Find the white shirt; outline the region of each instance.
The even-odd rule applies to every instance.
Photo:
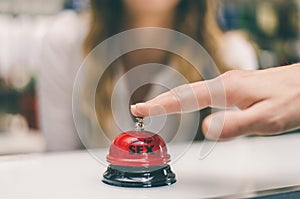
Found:
[[[41,56],[41,67],[38,76],[38,93],[40,117],[40,123],[42,132],[45,136],[48,150],[69,150],[78,148],[80,144],[74,125],[72,114],[72,89],[76,73],[82,61],[83,61],[81,45],[87,31],[87,28],[82,28],[88,26],[85,21],[80,19],[77,14],[71,11],[67,11],[58,15],[56,20],[49,29],[49,31],[44,39],[43,48]]]

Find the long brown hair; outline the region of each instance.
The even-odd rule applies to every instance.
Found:
[[[177,6],[175,20],[174,29],[191,37],[201,44],[210,54],[215,60],[219,60],[217,53],[220,43],[220,39],[222,35],[222,32],[219,27],[216,20],[216,4],[215,0],[181,0]],[[86,55],[102,41],[111,36],[120,32],[122,25],[122,20],[124,12],[122,0],[90,0],[91,4],[90,9],[90,24],[89,31],[83,46],[84,54]],[[227,69],[220,65],[220,71],[223,71]]]
[[[177,4],[174,25],[174,29],[191,37],[204,47],[214,60],[220,72],[224,72],[230,69],[223,65],[219,57],[218,52],[220,45],[222,36],[222,32],[219,27],[216,20],[215,0],[182,0]],[[84,42],[83,49],[84,55],[86,55],[102,41],[109,37],[122,31],[122,19],[124,14],[124,10],[122,0],[91,0],[90,25],[88,34]],[[96,105],[98,120],[103,127],[104,125],[104,130],[109,132],[113,130],[112,114],[109,107],[110,107],[111,94],[114,82],[113,78],[115,69],[111,68],[106,70],[104,75],[100,80],[96,94]],[[195,73],[191,72],[190,67],[186,67],[188,64],[184,59],[177,59],[180,65],[177,69],[180,73],[188,77],[189,81],[198,81],[202,79],[199,75],[193,76]],[[103,95],[103,90],[105,90],[106,95]],[[100,87],[102,91],[100,95]]]

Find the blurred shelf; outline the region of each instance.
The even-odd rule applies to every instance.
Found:
[[[64,0],[53,0],[49,1],[43,0],[1,0],[0,3],[0,13],[13,14],[28,14],[32,15],[37,14],[55,14],[59,12],[63,8]]]

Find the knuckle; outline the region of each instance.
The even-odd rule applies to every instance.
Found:
[[[222,80],[228,95],[227,97],[229,100],[234,99],[234,101],[235,101],[241,97],[240,94],[243,90],[241,90],[247,87],[247,79],[251,77],[253,73],[253,71],[239,70],[231,70],[229,71],[224,73],[221,77]]]
[[[284,120],[276,119],[271,119],[270,121],[269,119],[269,124],[271,132],[272,133],[277,133],[285,131],[285,126],[286,126],[284,122],[282,121]]]
[[[221,75],[221,79],[225,88],[227,97],[228,100],[231,101],[237,97],[236,94],[238,93],[238,89],[241,87],[237,86],[241,83],[240,78],[241,71],[237,70],[230,70],[232,71],[225,72],[225,73]]]
[[[242,72],[238,70],[233,70],[229,71],[225,73],[221,76],[223,82],[227,90],[232,90],[233,87],[234,89],[239,82],[240,84],[240,77]]]
[[[221,75],[222,76],[222,80],[227,81],[237,80],[235,79],[238,78],[240,76],[241,72],[240,70],[231,70],[229,71],[228,71]]]
[[[250,78],[252,75],[253,77],[254,71],[246,70],[231,70],[229,71],[228,71],[223,74],[222,75],[222,79],[223,81],[231,83],[236,84],[236,82],[241,80],[244,79]]]
[[[273,134],[283,132],[286,130],[286,124],[284,120],[281,117],[272,115],[271,114],[267,114],[262,118],[261,119],[262,121],[266,121],[264,131],[268,134]]]

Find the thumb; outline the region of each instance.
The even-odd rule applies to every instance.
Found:
[[[245,135],[255,133],[256,122],[258,118],[253,115],[247,110],[224,110],[226,111],[221,111],[210,115],[205,118],[202,125],[203,132],[206,138],[212,140],[224,140],[242,135]]]

